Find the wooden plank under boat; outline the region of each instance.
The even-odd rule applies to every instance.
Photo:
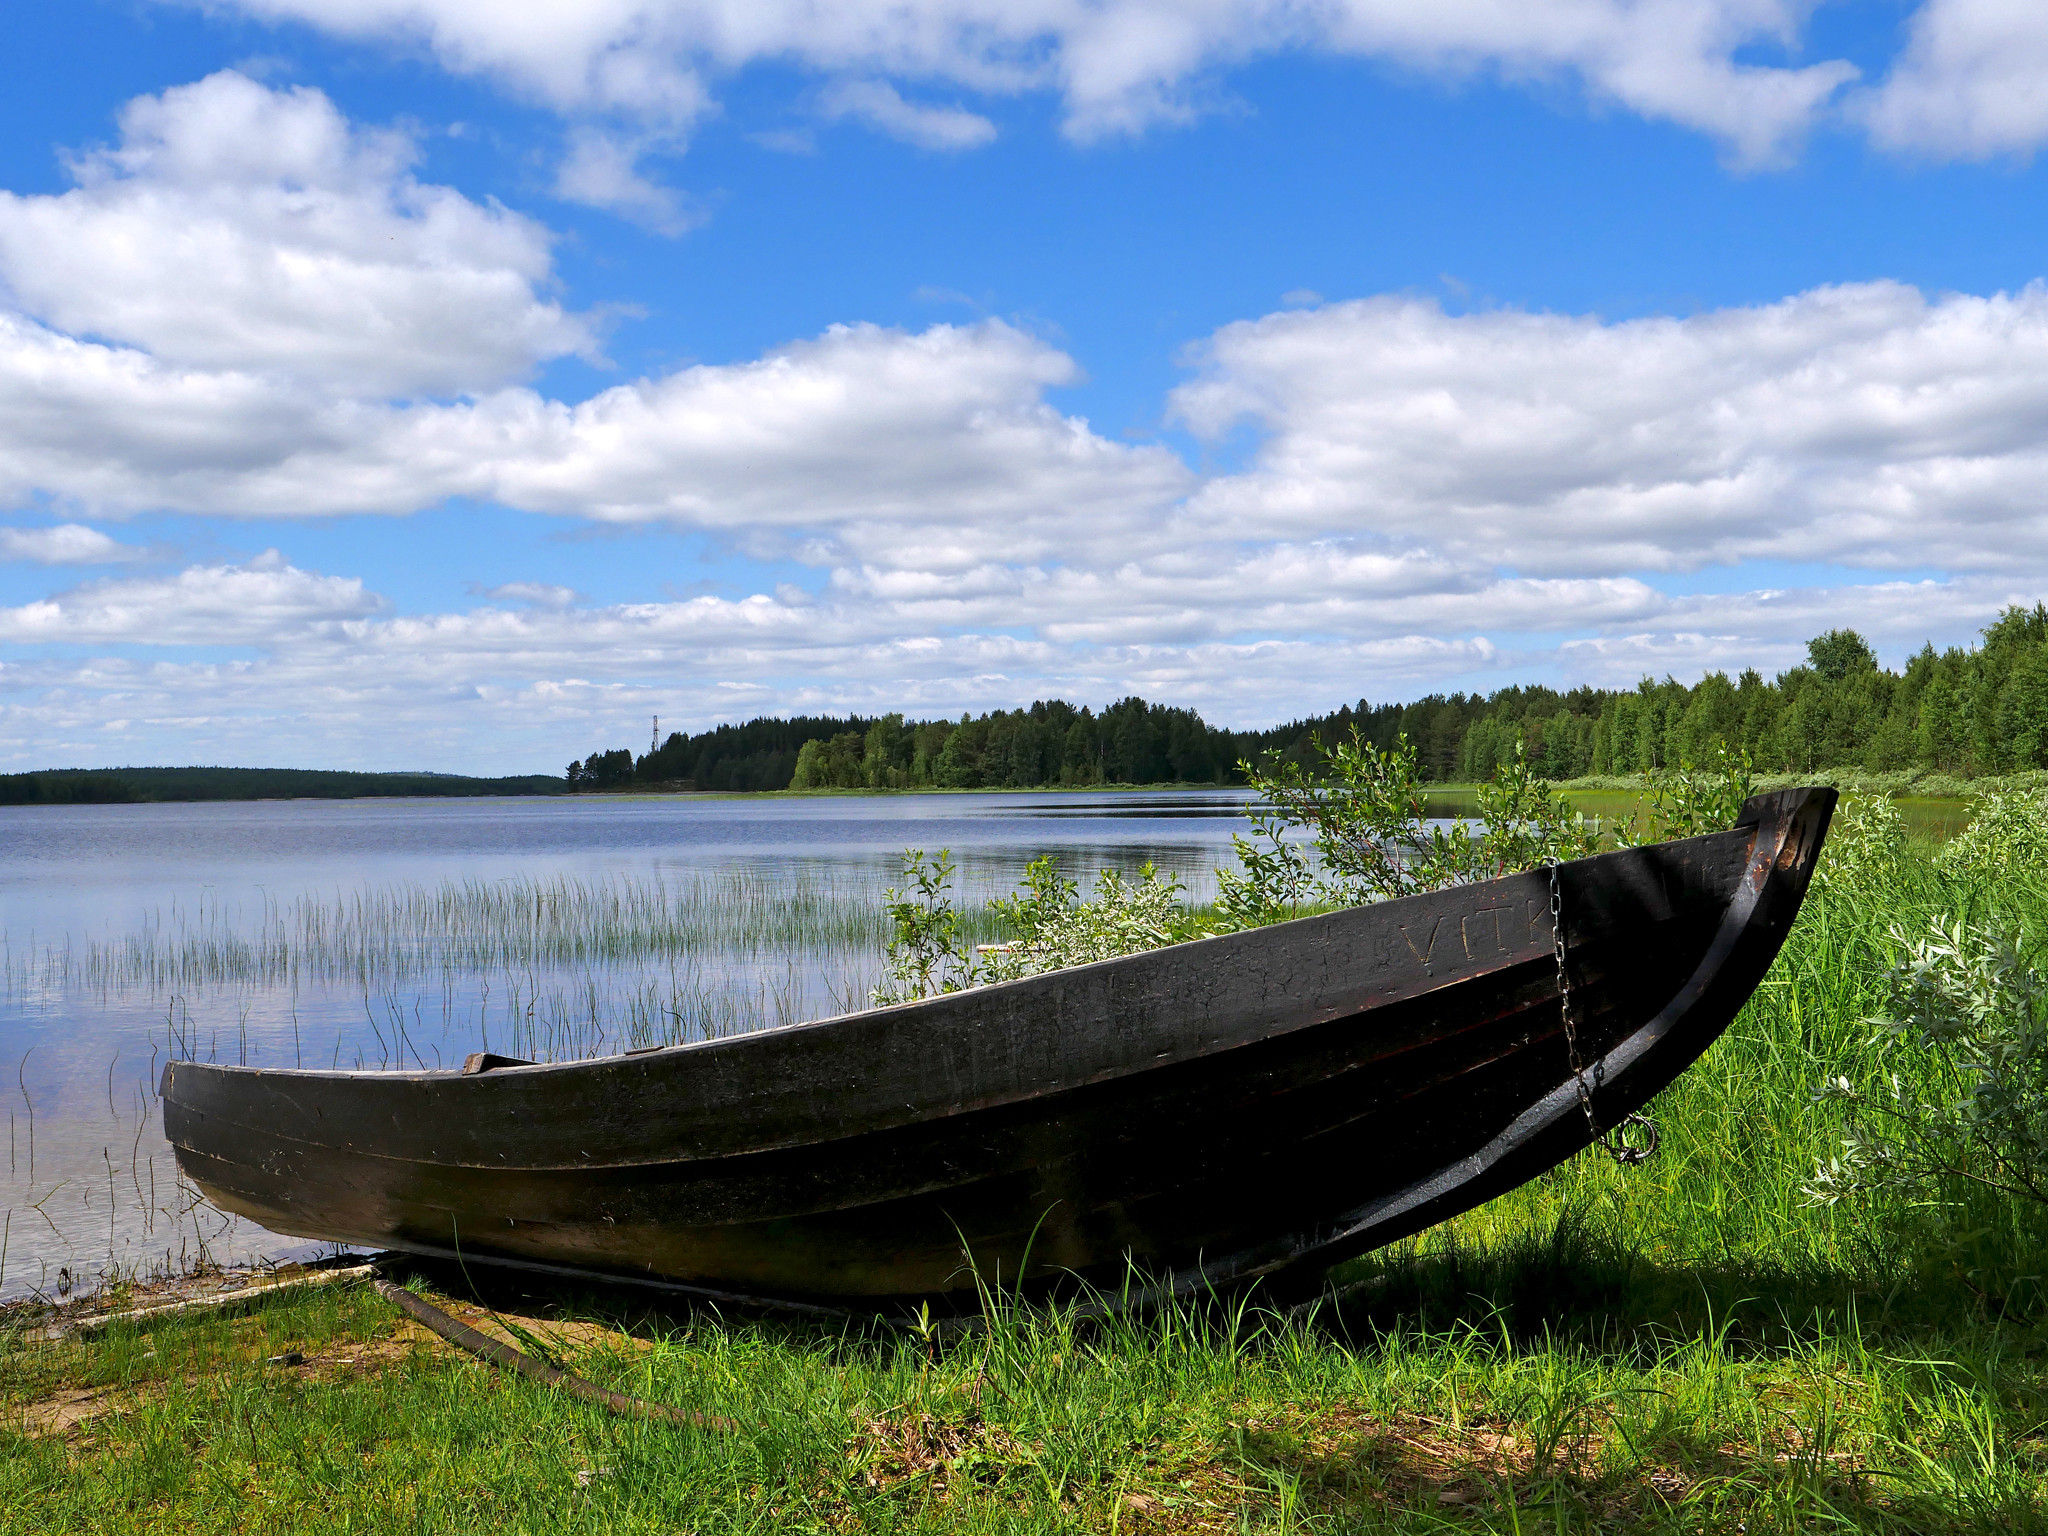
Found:
[[[318,1071],[172,1062],[161,1078],[166,1132],[185,1174],[216,1204],[282,1234],[759,1297],[891,1303],[971,1288],[974,1278],[1080,1277],[1114,1288],[1134,1265],[1175,1289],[1235,1286],[1261,1274],[1302,1276],[1450,1217],[1542,1173],[1592,1142],[1580,1081],[1601,1127],[1612,1127],[1667,1085],[1723,1031],[1766,972],[1801,906],[1836,799],[1831,789],[1798,789],[1751,798],[1736,828],[925,1000],[727,1039],[545,1066],[473,1059],[470,1071]],[[1582,1079],[1575,1082],[1560,1003],[1552,882],[1560,902]]]

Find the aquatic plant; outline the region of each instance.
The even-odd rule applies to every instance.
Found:
[[[112,939],[54,943],[26,953],[9,948],[8,963],[12,988],[80,986],[102,992],[139,988],[154,992],[243,982],[270,985],[341,981],[369,987],[431,975],[620,964],[710,952],[757,957],[791,949],[870,954],[887,932],[869,880],[830,873],[789,881],[744,868],[668,879],[621,874],[594,879],[566,877],[405,883],[266,900],[252,912],[208,898],[148,914],[135,929]]]

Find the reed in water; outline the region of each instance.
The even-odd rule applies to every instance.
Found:
[[[786,951],[845,953],[877,950],[887,930],[872,883],[839,873],[792,880],[747,869],[664,878],[623,874],[591,879],[568,877],[407,883],[263,901],[251,910],[209,898],[146,914],[134,930],[113,938],[9,943],[5,964],[13,988],[75,987],[103,993],[248,983],[273,987],[341,982],[372,986],[444,972],[469,973],[596,966],[704,952],[746,957]]]

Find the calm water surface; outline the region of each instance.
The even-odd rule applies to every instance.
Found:
[[[480,1047],[553,1060],[755,1028],[862,1007],[881,970],[881,890],[899,878],[902,849],[952,850],[963,908],[1013,889],[1026,862],[1050,852],[1078,879],[1151,861],[1205,899],[1244,821],[1244,791],[1142,794],[965,794],[785,799],[647,798],[380,800],[0,808],[0,1061],[9,1140],[0,1226],[0,1297],[90,1283],[108,1270],[301,1252],[306,1246],[211,1212],[177,1181],[153,1088],[170,1055],[280,1066],[450,1066]]]

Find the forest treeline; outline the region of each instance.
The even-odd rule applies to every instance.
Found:
[[[625,748],[599,753],[568,767],[572,790],[683,783],[703,790],[760,790],[790,788],[1016,788],[1113,783],[1236,783],[1236,763],[1250,737],[1207,725],[1195,711],[1128,698],[1099,712],[1060,701],[1040,701],[1028,709],[913,723],[902,716],[764,718],[690,735],[671,734],[657,751],[637,757]]]
[[[213,767],[134,767],[111,769],[61,770],[0,775],[0,805],[134,803],[139,802],[442,796],[481,796],[561,794],[565,787],[561,778],[535,775],[485,779],[433,773],[372,773],[337,770],[260,769]]]
[[[1927,645],[1898,672],[1884,667],[1855,630],[1833,630],[1808,642],[1808,662],[1767,680],[1755,670],[1710,674],[1695,685],[1645,678],[1631,690],[1515,686],[1489,694],[1436,694],[1404,704],[1357,704],[1262,731],[1237,732],[1209,725],[1194,711],[1129,697],[1100,711],[1055,700],[951,720],[909,721],[903,715],[761,719],[691,735],[671,734],[657,751],[637,757],[624,747],[569,765],[572,790],[683,783],[699,789],[862,788],[1014,788],[1164,783],[1242,783],[1239,762],[1304,757],[1312,735],[1331,740],[1352,728],[1383,750],[1403,735],[1416,748],[1422,777],[1437,782],[1481,781],[1520,747],[1538,770],[1554,780],[1633,773],[1707,759],[1719,745],[1743,752],[1765,774],[1855,769],[1889,773],[1918,769],[1965,777],[2048,768],[2048,605],[2009,608],[1984,631],[1981,645],[1940,651]]]

